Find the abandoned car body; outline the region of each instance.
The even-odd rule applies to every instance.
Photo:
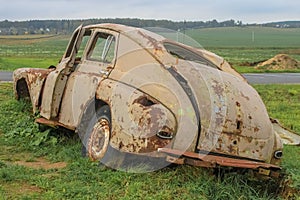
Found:
[[[283,146],[279,137],[274,131],[264,104],[258,94],[239,73],[234,70],[224,59],[208,51],[187,46],[167,39],[159,35],[143,29],[114,24],[99,24],[76,28],[64,55],[58,65],[49,69],[40,69],[22,68],[14,71],[14,86],[16,98],[29,97],[32,103],[34,112],[39,111],[41,116],[37,122],[55,126],[61,126],[77,131],[86,147],[89,157],[95,160],[102,160],[108,148],[132,154],[140,154],[155,157],[163,157],[169,162],[209,167],[226,166],[241,168],[250,168],[268,176],[280,169],[279,165]]]

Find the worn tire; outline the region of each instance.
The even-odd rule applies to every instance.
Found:
[[[82,151],[82,156],[87,156],[94,161],[99,160],[104,157],[107,150],[109,144],[111,124],[110,115],[110,109],[108,105],[103,106],[98,109],[93,110],[93,103],[92,101],[85,112],[80,124],[80,130],[79,134],[83,144]]]
[[[88,136],[86,146],[87,152],[90,159],[94,161],[101,160],[105,155],[107,151],[109,143],[110,135],[110,123],[107,119],[103,118],[99,118],[99,119],[95,124],[91,133],[86,136]]]

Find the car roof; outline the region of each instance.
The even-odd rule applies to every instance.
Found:
[[[103,24],[98,24],[88,25],[83,28],[88,28],[92,29],[97,28],[101,28],[113,30],[119,32],[125,32],[132,31],[138,28],[134,27],[119,24],[107,23],[101,23]]]
[[[149,48],[161,48],[162,46],[162,42],[168,39],[160,35],[144,29],[140,28],[123,25],[119,24],[105,23],[103,24],[98,24],[85,26],[84,28],[91,29],[106,29],[114,31],[121,33],[126,36],[137,42],[144,47]]]

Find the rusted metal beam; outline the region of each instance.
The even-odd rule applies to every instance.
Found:
[[[207,166],[213,167],[220,166],[233,167],[240,168],[257,169],[261,168],[266,169],[270,169],[278,170],[282,169],[278,166],[262,162],[246,160],[245,158],[235,159],[237,158],[229,158],[225,156],[217,156],[198,153],[190,152],[184,152],[173,149],[163,148],[161,148],[157,150],[161,153],[171,154],[172,155],[185,157],[190,158],[207,163]],[[198,162],[194,162],[189,161],[189,163],[193,165],[193,162],[196,166]]]

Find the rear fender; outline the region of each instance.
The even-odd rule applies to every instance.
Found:
[[[125,84],[114,81],[113,80],[105,79],[100,84],[96,92],[96,98],[105,102],[110,105],[111,111],[112,128],[111,135],[111,146],[121,151],[130,153],[141,154],[147,154],[151,156],[157,156],[157,148],[170,147],[176,132],[177,126],[175,117],[170,110],[169,110],[157,100],[143,92]]]
[[[13,76],[14,90],[15,98],[19,100],[21,98],[26,96],[30,97],[30,100],[32,104],[33,109],[33,113],[37,111],[39,107],[39,102],[43,87],[47,76],[52,69],[48,69],[28,68],[21,68],[14,71]]]

